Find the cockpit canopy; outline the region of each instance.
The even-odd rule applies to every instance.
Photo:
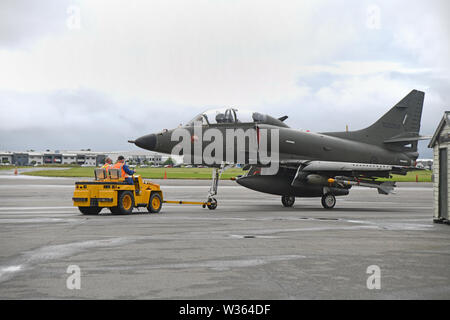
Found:
[[[197,122],[203,125],[222,124],[245,123],[264,123],[278,126],[289,127],[283,123],[286,117],[283,117],[283,121],[264,114],[247,110],[239,110],[235,108],[223,108],[221,109],[214,109],[206,111],[198,115],[193,119],[187,123],[187,126],[192,126]]]

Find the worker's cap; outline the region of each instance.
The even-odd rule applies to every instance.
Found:
[[[124,160],[124,156],[120,155],[118,158],[118,160]]]

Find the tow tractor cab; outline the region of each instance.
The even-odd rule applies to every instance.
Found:
[[[74,206],[77,206],[82,214],[87,215],[98,215],[103,208],[108,208],[112,214],[131,214],[134,207],[145,207],[151,213],[158,213],[161,209],[163,201],[163,195],[159,185],[147,181],[143,181],[141,175],[132,175],[133,184],[129,184],[121,177],[119,169],[110,169],[107,171],[101,167],[94,170],[95,176],[95,181],[80,181],[75,183],[75,189],[73,197]]]

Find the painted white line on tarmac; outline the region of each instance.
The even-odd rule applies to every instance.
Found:
[[[5,185],[0,185],[0,189],[19,189],[40,188],[38,189],[47,188],[70,188],[74,189],[74,185],[63,185],[43,184],[31,185],[29,184],[9,184]]]
[[[73,206],[55,206],[53,207],[0,207],[0,211],[13,210],[37,210],[54,209],[63,209],[76,208]]]
[[[6,214],[0,214],[0,219],[11,219],[32,218],[64,218],[77,216],[82,214],[81,213],[77,211],[73,211],[75,212],[69,212],[57,214],[49,215],[44,213],[40,213],[32,215],[29,214],[29,212],[21,212],[13,214],[8,213]]]
[[[57,218],[30,218],[24,219],[19,218],[15,219],[0,219],[0,224],[7,224],[28,223],[63,223],[77,222],[81,221],[77,219]]]

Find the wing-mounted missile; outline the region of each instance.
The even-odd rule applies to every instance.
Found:
[[[360,186],[374,188],[378,188],[378,193],[386,195],[390,194],[394,194],[395,182],[391,181],[382,182],[378,181],[368,180],[360,180],[355,178],[349,177],[337,177],[333,178],[329,178],[328,183],[332,186],[339,186],[343,187],[348,186]]]

